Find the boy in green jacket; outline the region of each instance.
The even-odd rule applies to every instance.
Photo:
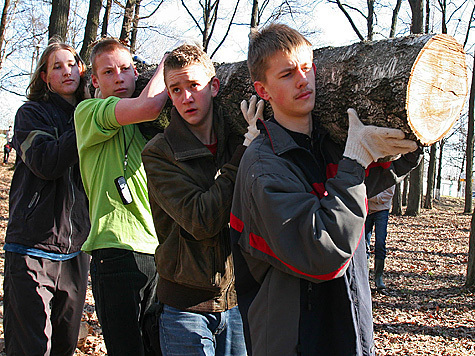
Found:
[[[138,75],[129,50],[116,39],[105,39],[97,43],[91,53],[92,73],[91,77],[94,87],[100,89],[101,97],[84,101],[76,108],[75,122],[81,174],[88,199],[91,224],[91,231],[82,249],[92,255],[91,268],[92,286],[96,309],[109,355],[145,355],[140,325],[145,311],[155,300],[155,289],[158,278],[156,271],[153,254],[158,243],[154,229],[148,198],[146,177],[140,155],[146,141],[135,123],[153,120],[158,116],[167,100],[161,65],[139,97],[131,99]]]

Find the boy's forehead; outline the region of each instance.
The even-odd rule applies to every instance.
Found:
[[[133,60],[131,55],[129,51],[125,49],[117,48],[113,48],[115,49],[105,51],[97,55],[95,59],[95,65],[103,65],[105,66],[114,63],[118,62],[122,64],[129,64],[133,65]]]
[[[195,63],[179,68],[171,68],[166,71],[165,81],[168,86],[173,85],[177,85],[181,82],[186,82],[208,81],[212,78],[206,74],[205,66],[199,63]]]
[[[311,49],[305,46],[303,46],[291,51],[277,51],[273,54],[269,56],[268,61],[269,64],[281,62],[279,63],[286,62],[286,61],[291,62],[297,61],[302,63],[305,62],[313,62],[313,55]]]

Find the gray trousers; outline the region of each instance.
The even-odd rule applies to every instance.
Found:
[[[80,323],[85,300],[90,256],[83,253],[72,259],[65,261],[56,261],[5,251],[4,281],[4,333],[6,354],[10,356],[61,355],[68,356],[73,355],[76,348]]]

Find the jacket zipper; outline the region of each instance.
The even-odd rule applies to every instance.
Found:
[[[29,204],[28,203],[28,208],[32,208],[37,202],[39,199],[39,192],[35,192]]]
[[[70,229],[68,240],[69,245],[67,250],[67,254],[69,254],[71,249],[72,243],[72,239],[73,229],[72,220],[71,215],[72,217],[72,211],[75,204],[75,197],[74,186],[71,179],[72,169],[72,167],[69,167],[69,169],[68,180],[71,188],[72,196],[72,203],[68,218]]]

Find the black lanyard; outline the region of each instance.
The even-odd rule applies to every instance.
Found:
[[[133,125],[133,134],[131,139],[128,145],[126,144],[125,131],[125,127],[122,127],[123,131],[124,145],[124,164],[123,162],[124,168],[124,178],[126,175],[126,171],[128,163],[128,151],[135,135],[135,125]]]

